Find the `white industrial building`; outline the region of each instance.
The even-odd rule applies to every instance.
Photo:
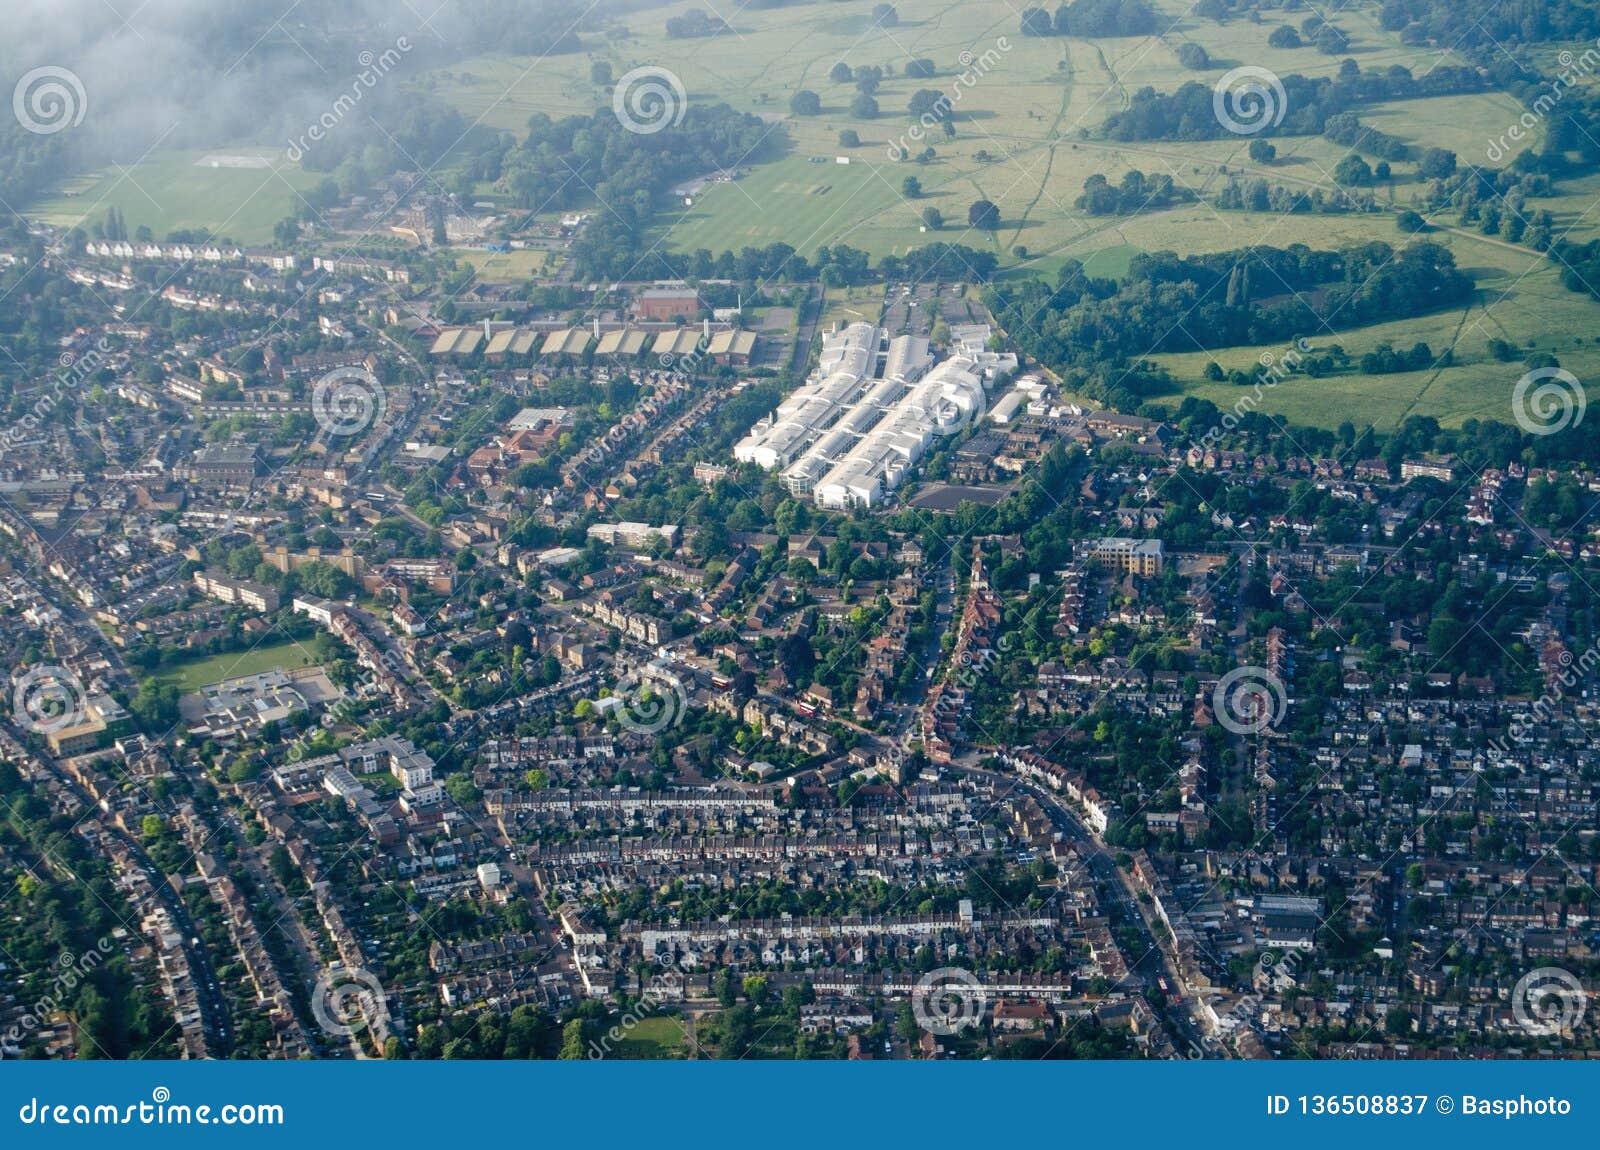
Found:
[[[818,367],[803,385],[786,397],[773,415],[757,423],[746,438],[734,447],[735,458],[742,462],[752,462],[768,470],[786,467],[804,452],[860,398],[863,388],[871,383],[880,337],[877,327],[862,322],[825,335]]]
[[[889,337],[873,325],[862,323],[825,335],[818,367],[806,383],[785,399],[773,416],[759,422],[734,449],[735,458],[770,470],[783,469],[783,483],[793,494],[813,496],[818,504],[833,509],[878,505],[925,455],[936,439],[953,434],[982,417],[987,405],[986,386],[1016,367],[1015,357],[987,351],[989,328],[979,325],[962,328],[956,354],[928,370],[931,359],[926,338],[913,336]]]

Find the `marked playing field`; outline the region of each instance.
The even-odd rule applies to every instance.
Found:
[[[297,192],[315,186],[324,176],[306,172],[270,153],[233,149],[226,153],[207,151],[159,151],[127,170],[112,168],[78,180],[54,197],[31,208],[29,213],[57,226],[87,228],[114,207],[122,214],[130,232],[147,225],[158,240],[174,230],[206,228],[216,235],[247,246],[271,243],[273,224],[295,212]],[[251,166],[246,157],[265,166]],[[225,154],[234,162],[221,162]]]
[[[517,131],[531,112],[586,113],[609,104],[610,92],[589,82],[590,59],[607,59],[617,76],[645,63],[668,67],[680,77],[692,103],[721,101],[783,123],[793,146],[782,158],[753,167],[741,181],[707,186],[688,207],[665,213],[654,237],[666,250],[724,249],[784,242],[810,255],[818,246],[845,243],[881,257],[939,239],[988,248],[1002,260],[1002,274],[1053,274],[1067,257],[1083,260],[1095,275],[1119,275],[1137,252],[1168,249],[1187,254],[1257,245],[1330,247],[1374,240],[1401,243],[1392,214],[1321,216],[1215,211],[1202,203],[1126,217],[1090,217],[1074,205],[1087,177],[1101,172],[1114,182],[1133,167],[1208,194],[1238,171],[1291,187],[1328,189],[1344,149],[1322,138],[1281,137],[1275,162],[1257,166],[1246,154],[1247,139],[1121,143],[1091,139],[1102,121],[1145,85],[1169,91],[1191,80],[1209,84],[1241,63],[1310,76],[1333,75],[1343,60],[1309,48],[1275,49],[1266,42],[1277,26],[1303,20],[1303,12],[1263,12],[1259,24],[1240,18],[1221,24],[1191,15],[1189,0],[1153,0],[1171,22],[1160,36],[1097,39],[1023,38],[1013,10],[938,0],[901,0],[893,29],[871,26],[872,0],[737,11],[734,34],[713,41],[666,39],[665,20],[699,4],[684,2],[623,17],[630,36],[596,43],[590,54],[531,61],[473,61],[423,79],[426,86],[489,122]],[[1592,344],[1572,346],[1573,333],[1596,330],[1600,308],[1561,287],[1555,272],[1533,253],[1506,249],[1482,238],[1439,231],[1428,237],[1449,247],[1480,282],[1479,305],[1463,325],[1457,312],[1339,335],[1357,354],[1385,340],[1407,346],[1422,339],[1441,352],[1462,325],[1456,365],[1421,375],[1290,382],[1270,393],[1264,406],[1312,423],[1336,422],[1351,410],[1385,426],[1415,411],[1453,423],[1502,408],[1509,366],[1488,361],[1482,344],[1507,330],[1546,349],[1560,344],[1563,364],[1600,370]],[[1487,140],[1519,115],[1518,104],[1502,93],[1381,104],[1361,111],[1362,118],[1418,147],[1451,147],[1466,162],[1485,163]],[[1350,37],[1350,56],[1369,72],[1400,64],[1419,74],[1464,59],[1436,48],[1407,46],[1378,26],[1375,9],[1341,10],[1336,21]],[[956,94],[956,135],[909,142],[908,101],[920,87]],[[1575,240],[1594,237],[1600,213],[1590,213],[1600,179],[1563,184],[1561,197],[1532,204],[1553,211]],[[828,72],[837,61],[886,67],[876,119],[852,116],[853,86],[832,83]],[[1185,387],[1222,403],[1237,397],[1228,387],[1203,381],[1203,357],[1162,357]],[[1378,190],[1381,203],[1406,207],[1420,192],[1411,163],[1395,163],[1395,184]],[[967,207],[981,197],[1000,205],[1002,228],[991,236],[966,230]],[[789,99],[800,88],[818,92],[823,112],[811,117],[788,116]],[[1210,55],[1210,68],[1191,72],[1178,63],[1175,50],[1184,42],[1199,43]],[[927,165],[890,160],[897,141],[936,150]],[[925,56],[938,67],[934,78],[907,78],[904,63]],[[957,85],[963,52],[983,60],[982,75]],[[1225,367],[1253,363],[1260,348],[1218,354]],[[939,233],[922,231],[921,211],[931,205],[946,219]],[[907,201],[900,187],[909,174],[922,183],[923,197]],[[845,149],[838,138],[846,128],[859,134],[861,146]]]

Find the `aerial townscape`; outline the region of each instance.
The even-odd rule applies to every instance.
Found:
[[[766,1060],[1593,1059],[1600,1047],[1600,566],[1600,435],[1584,394],[1600,372],[1600,10],[1581,0],[1067,0],[1054,9],[926,0],[771,0],[719,13],[704,1],[454,0],[432,15],[391,4],[153,3],[115,18],[98,0],[19,0],[0,72],[0,336],[0,1048],[0,1059]]]

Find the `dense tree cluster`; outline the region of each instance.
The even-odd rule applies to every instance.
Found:
[[[1355,211],[1366,212],[1383,210],[1375,201],[1371,193],[1352,191],[1343,187],[1327,190],[1271,184],[1266,178],[1247,178],[1232,176],[1211,201],[1218,209],[1269,212],[1280,215],[1308,213],[1319,214],[1341,214]]]
[[[1123,361],[1159,352],[1196,350],[1280,341],[1323,330],[1332,322],[1345,327],[1421,314],[1461,303],[1471,295],[1473,282],[1456,268],[1450,250],[1428,242],[1415,243],[1398,252],[1385,243],[1374,242],[1338,251],[1316,251],[1299,244],[1283,249],[1265,247],[1188,257],[1162,252],[1137,256],[1121,283],[1089,277],[1077,261],[1067,261],[1054,288],[1037,280],[994,287],[989,296],[1003,325],[1025,350],[1052,368]]]
[[[1411,158],[1412,150],[1406,142],[1369,125],[1363,125],[1354,113],[1345,112],[1330,116],[1324,126],[1323,134],[1332,141],[1345,147],[1355,149],[1380,159],[1392,161],[1403,161]]]
[[[530,118],[528,137],[506,153],[504,182],[518,206],[535,210],[577,207],[597,198],[607,209],[596,214],[573,250],[582,276],[597,278],[627,274],[632,269],[658,200],[674,181],[708,170],[719,170],[755,160],[781,145],[783,136],[754,116],[720,105],[689,107],[681,124],[652,134],[631,133],[609,109],[586,117],[568,117],[555,121],[543,113]]]
[[[1162,173],[1147,177],[1141,170],[1133,169],[1126,173],[1118,185],[1112,185],[1104,175],[1097,173],[1085,181],[1083,194],[1076,199],[1076,206],[1090,214],[1098,216],[1132,214],[1145,210],[1155,210],[1194,200],[1196,196],[1188,189],[1177,186],[1170,175]]]
[[[1380,71],[1364,72],[1355,67],[1341,68],[1336,76],[1307,77],[1296,73],[1280,78],[1284,91],[1281,123],[1265,132],[1283,135],[1321,134],[1330,117],[1369,103],[1482,91],[1490,83],[1473,67],[1443,65],[1418,78],[1402,66],[1394,65]],[[1107,138],[1122,141],[1155,140],[1194,140],[1226,137],[1230,131],[1215,112],[1213,86],[1191,80],[1169,94],[1147,87],[1135,92],[1128,108],[1109,115],[1102,130]]]
[[[689,9],[681,15],[668,18],[665,24],[666,37],[675,39],[712,37],[733,31],[732,27],[719,17],[709,14],[701,9]]]
[[[1386,341],[1361,357],[1360,366],[1362,372],[1369,375],[1386,374],[1423,370],[1435,366],[1447,366],[1452,360],[1452,353],[1448,350],[1437,359],[1427,342],[1417,342],[1409,350],[1399,351]]]
[[[1146,35],[1160,30],[1156,12],[1143,0],[1073,0],[1058,6],[1053,17],[1043,8],[1026,8],[1021,15],[1020,29],[1023,35],[1037,37],[1055,35],[1084,37],[1135,36]]]
[[[31,1009],[41,1007],[40,1026],[49,1025],[49,1007],[59,1011],[71,1022],[80,1059],[171,1058],[177,1054],[176,1028],[152,978],[136,975],[123,943],[111,943],[133,918],[121,889],[103,858],[93,854],[74,828],[74,820],[59,814],[24,782],[12,765],[0,764],[0,792],[6,808],[0,823],[0,881],[7,893],[0,900],[0,948],[7,957],[8,991],[15,1002]],[[26,1058],[45,1057],[44,1043],[38,1032],[11,1031]]]
[[[1501,0],[1384,0],[1379,19],[1383,29],[1400,32],[1402,39],[1411,44],[1448,43],[1458,48],[1498,47],[1542,41],[1592,39],[1600,34],[1600,10],[1586,0],[1546,0],[1508,4]]]

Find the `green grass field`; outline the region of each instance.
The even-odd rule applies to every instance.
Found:
[[[686,1057],[687,1036],[682,1022],[670,1015],[643,1019],[627,1029],[625,1036],[615,1045],[612,1056],[627,1060],[658,1059],[682,1059]]]
[[[918,218],[923,206],[938,207],[948,223],[940,238],[991,245],[1005,262],[1049,270],[1065,256],[1145,248],[1144,236],[1124,237],[1127,221],[1088,218],[1073,205],[1087,177],[1099,172],[1117,180],[1130,166],[1165,174],[1200,191],[1218,180],[1218,165],[1245,166],[1245,139],[1176,144],[1114,145],[1085,139],[1140,86],[1172,89],[1190,79],[1208,83],[1243,61],[1282,73],[1331,74],[1340,61],[1311,49],[1279,50],[1266,45],[1273,28],[1296,13],[1222,25],[1188,15],[1184,0],[1157,0],[1173,24],[1164,36],[1086,40],[1023,38],[1011,9],[928,0],[905,0],[894,28],[870,27],[870,0],[738,12],[734,33],[714,40],[669,40],[665,21],[696,5],[685,2],[626,16],[627,38],[595,39],[590,53],[541,60],[478,59],[424,77],[420,85],[495,126],[520,131],[531,113],[582,114],[609,105],[610,91],[589,81],[589,62],[604,59],[617,77],[643,64],[669,68],[680,78],[690,103],[724,102],[783,124],[792,146],[785,158],[759,165],[741,181],[708,187],[690,207],[668,215],[658,237],[671,250],[722,249],[784,241],[803,251],[842,241],[882,256],[930,241]],[[1374,111],[1384,129],[1469,151],[1483,146],[1468,125],[1509,123],[1516,105],[1504,95],[1419,102]],[[1405,47],[1359,12],[1339,21],[1352,38],[1351,54],[1368,70],[1401,63],[1419,71],[1459,59],[1433,49]],[[1285,182],[1325,187],[1342,150],[1326,141],[1291,139],[1274,174]],[[922,87],[952,95],[958,135],[911,142],[907,102]],[[854,87],[831,82],[827,72],[840,61],[883,66],[891,72],[876,95],[881,115],[860,120],[849,113]],[[1000,205],[1005,226],[993,237],[965,235],[966,207],[980,197]],[[1213,67],[1197,73],[1178,66],[1174,51],[1183,40],[1203,44]],[[1226,233],[1188,228],[1167,245],[1193,251],[1215,245]],[[788,100],[802,87],[819,93],[821,115],[791,117]],[[891,160],[891,145],[933,146],[938,158],[925,165]],[[933,78],[907,78],[903,65],[912,58],[931,58],[939,71]],[[907,174],[916,174],[928,195],[918,202],[903,199],[900,185]],[[844,150],[837,140],[844,129],[857,131],[862,145]],[[1126,266],[1126,256],[1111,256],[1105,266]]]
[[[1131,168],[1164,175],[1204,196],[1239,171],[1292,187],[1327,189],[1344,149],[1320,137],[1278,137],[1278,158],[1264,167],[1247,158],[1248,138],[1124,144],[1096,139],[1100,124],[1145,85],[1169,91],[1190,80],[1208,84],[1244,63],[1285,74],[1331,75],[1342,61],[1309,48],[1275,50],[1266,43],[1274,28],[1305,13],[1264,11],[1258,24],[1240,18],[1222,24],[1190,14],[1190,0],[1152,0],[1171,22],[1160,36],[1097,39],[1021,37],[1013,9],[940,0],[900,0],[895,27],[871,26],[872,0],[841,0],[735,12],[732,33],[713,39],[668,40],[665,21],[703,3],[683,1],[607,19],[603,32],[585,33],[586,51],[566,56],[473,58],[406,80],[492,126],[519,134],[534,112],[560,117],[610,108],[612,91],[590,80],[591,63],[605,60],[617,78],[642,65],[665,67],[679,77],[691,105],[724,102],[784,127],[784,151],[662,213],[650,241],[674,251],[737,249],[783,241],[810,255],[820,246],[846,243],[882,257],[939,239],[986,247],[1001,259],[1001,276],[1053,275],[1067,258],[1082,260],[1094,275],[1120,276],[1139,252],[1168,249],[1187,254],[1264,244],[1326,246],[1401,238],[1390,214],[1311,217],[1217,211],[1203,203],[1121,217],[1091,217],[1074,205],[1086,179],[1099,172],[1115,182]],[[1562,349],[1562,362],[1576,372],[1599,366],[1588,346],[1566,346],[1600,319],[1594,303],[1564,290],[1550,266],[1533,253],[1440,229],[1429,237],[1449,247],[1481,288],[1472,309],[1337,335],[1356,354],[1382,341],[1456,348],[1456,364],[1424,375],[1291,381],[1269,394],[1265,407],[1309,422],[1336,423],[1353,407],[1383,427],[1415,411],[1452,423],[1503,409],[1506,366],[1488,360],[1482,346],[1491,335]],[[44,218],[67,224],[116,204],[132,227],[206,226],[244,242],[261,242],[312,176],[298,172],[195,166],[200,153],[159,154],[127,174],[105,173],[45,205]],[[1382,104],[1361,110],[1362,119],[1419,147],[1452,147],[1464,162],[1487,163],[1486,149],[1520,112],[1509,95],[1492,93]],[[1351,39],[1349,55],[1367,72],[1399,64],[1419,73],[1464,59],[1435,47],[1407,46],[1379,28],[1374,8],[1362,5],[1335,18]],[[1531,205],[1552,210],[1574,240],[1595,237],[1600,177],[1562,184],[1560,196]],[[924,87],[954,100],[956,134],[911,141],[907,102]],[[886,68],[876,119],[852,116],[853,85],[834,83],[827,74],[838,61]],[[517,280],[552,270],[537,253],[461,253],[486,279]],[[1162,357],[1184,386],[1222,403],[1236,397],[1200,376],[1204,357]],[[1379,200],[1403,208],[1419,191],[1410,163],[1398,163]],[[991,236],[966,229],[967,207],[981,197],[999,205],[1003,226]],[[829,319],[877,313],[871,292],[860,301],[830,294]],[[1207,70],[1187,71],[1175,56],[1183,42],[1199,43],[1211,56]],[[789,114],[790,98],[802,88],[818,92],[823,111],[807,118]],[[936,157],[925,165],[893,158],[895,145],[933,146]],[[918,57],[935,61],[935,77],[907,78],[904,64]],[[1253,362],[1263,349],[1219,352],[1225,367]],[[947,221],[939,232],[923,232],[920,213],[931,205]],[[901,188],[908,174],[921,181],[923,196],[908,201]],[[846,128],[859,134],[861,145],[845,149],[838,138]]]
[[[314,665],[322,661],[313,645],[291,641],[257,647],[243,652],[227,653],[163,668],[154,678],[173,683],[181,693],[193,692],[227,679],[252,675],[273,670],[291,670]]]
[[[206,228],[214,234],[245,246],[271,243],[273,225],[296,210],[296,193],[317,184],[322,176],[305,172],[271,151],[248,148],[220,148],[201,151],[158,151],[128,169],[112,168],[86,175],[59,190],[57,194],[33,206],[30,214],[61,227],[90,226],[114,207],[120,211],[131,233],[140,226],[147,226],[158,240],[175,230]],[[265,162],[267,167],[231,166],[226,158],[247,157]]]
[[[525,280],[537,275],[545,269],[550,261],[550,252],[528,249],[505,252],[491,252],[479,249],[454,249],[453,254],[459,259],[472,265],[476,270],[480,279],[492,282],[509,282]]]
[[[1452,348],[1455,362],[1428,371],[1377,376],[1345,375],[1321,379],[1293,375],[1269,391],[1261,410],[1282,414],[1296,422],[1331,427],[1347,419],[1357,424],[1388,428],[1410,415],[1432,416],[1447,425],[1457,425],[1469,418],[1511,420],[1511,389],[1526,369],[1520,362],[1500,363],[1487,353],[1487,340],[1495,338],[1532,345],[1535,350],[1552,353],[1581,379],[1600,376],[1600,344],[1595,343],[1596,304],[1564,287],[1550,262],[1483,245],[1471,249],[1478,259],[1462,262],[1475,274],[1480,290],[1471,307],[1312,338],[1315,346],[1338,344],[1357,357],[1384,342],[1405,349],[1422,340],[1437,356]],[[1282,346],[1271,346],[1153,357],[1185,385],[1185,390],[1228,408],[1253,389],[1206,381],[1201,373],[1213,357],[1224,369],[1255,373],[1262,353],[1282,354]]]

